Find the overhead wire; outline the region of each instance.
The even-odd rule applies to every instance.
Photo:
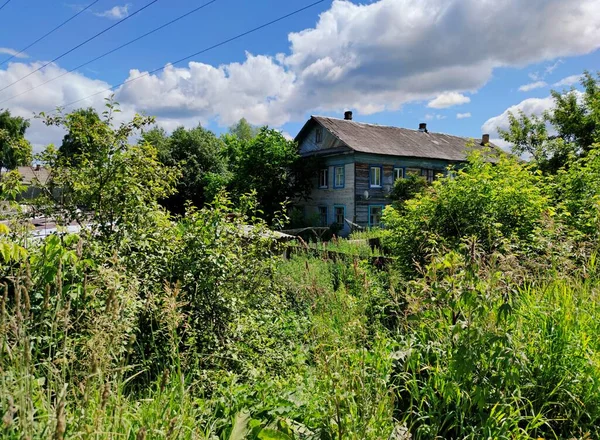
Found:
[[[163,70],[169,66],[175,65],[212,50],[256,32],[281,21],[298,14],[328,0],[318,0],[308,5],[270,21],[259,26],[239,34],[235,36],[220,42],[166,65],[122,82],[116,85],[71,102],[57,108],[56,110],[64,109],[80,102],[138,80]]]
[[[212,4],[219,0],[211,0],[164,24],[119,46],[69,70],[40,84],[4,100],[0,101],[0,105],[5,103],[25,94],[54,81],[77,70],[103,58],[119,50],[144,38],[175,23]]]
[[[114,24],[110,26],[67,51],[50,61],[44,64],[35,70],[22,77],[10,84],[0,89],[0,92],[5,90],[41,70],[47,66],[55,62],[79,48],[98,37],[122,23],[127,20],[131,18],[154,4],[160,0],[153,0],[144,6],[125,17]]]
[[[61,23],[57,26],[30,44],[9,57],[0,63],[2,65],[16,57],[47,37],[68,23],[87,10],[95,4],[101,0],[95,0],[87,6],[79,11],[75,14],[66,20]]]
[[[7,1],[0,6],[0,10],[1,10],[12,0],[5,0]]]

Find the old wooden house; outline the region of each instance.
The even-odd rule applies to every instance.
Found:
[[[317,155],[321,157],[323,166],[314,178],[313,189],[309,199],[303,202],[302,208],[306,220],[317,226],[329,226],[336,223],[342,227],[341,236],[349,232],[349,221],[364,227],[374,227],[380,224],[384,206],[390,203],[388,196],[396,179],[404,178],[410,173],[421,175],[431,181],[439,174],[445,174],[449,165],[458,165],[465,162],[469,148],[480,148],[489,143],[489,135],[484,135],[478,140],[427,131],[426,124],[421,123],[418,130],[356,122],[352,120],[352,112],[346,112],[344,119],[316,116],[310,118],[296,137],[301,156]]]

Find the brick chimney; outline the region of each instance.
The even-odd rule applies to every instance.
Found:
[[[426,133],[428,132],[427,128],[427,124],[425,123],[419,123],[419,130],[420,132],[424,132]]]
[[[490,135],[488,134],[483,134],[482,137],[481,145],[486,146],[484,145],[489,144],[490,140]]]
[[[344,119],[347,120],[351,120],[353,119],[353,115],[352,111],[345,111],[344,115]]]

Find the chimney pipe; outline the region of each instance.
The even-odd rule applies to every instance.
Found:
[[[427,133],[428,132],[427,128],[427,124],[425,123],[420,123],[419,126],[419,131]]]
[[[344,119],[347,120],[351,120],[353,119],[353,115],[352,111],[345,111],[344,115]]]
[[[489,144],[490,140],[490,135],[488,134],[483,134],[482,137],[481,145],[485,146],[485,145]]]

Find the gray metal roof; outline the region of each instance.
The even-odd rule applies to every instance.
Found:
[[[453,161],[465,161],[468,151],[468,147],[482,149],[481,139],[466,138],[440,133],[424,132],[403,128],[362,123],[349,120],[318,116],[312,116],[311,121],[316,121],[341,140],[345,145],[358,152],[399,156],[438,159]],[[304,129],[298,135],[298,139],[303,135]],[[498,147],[489,144],[493,149]]]

